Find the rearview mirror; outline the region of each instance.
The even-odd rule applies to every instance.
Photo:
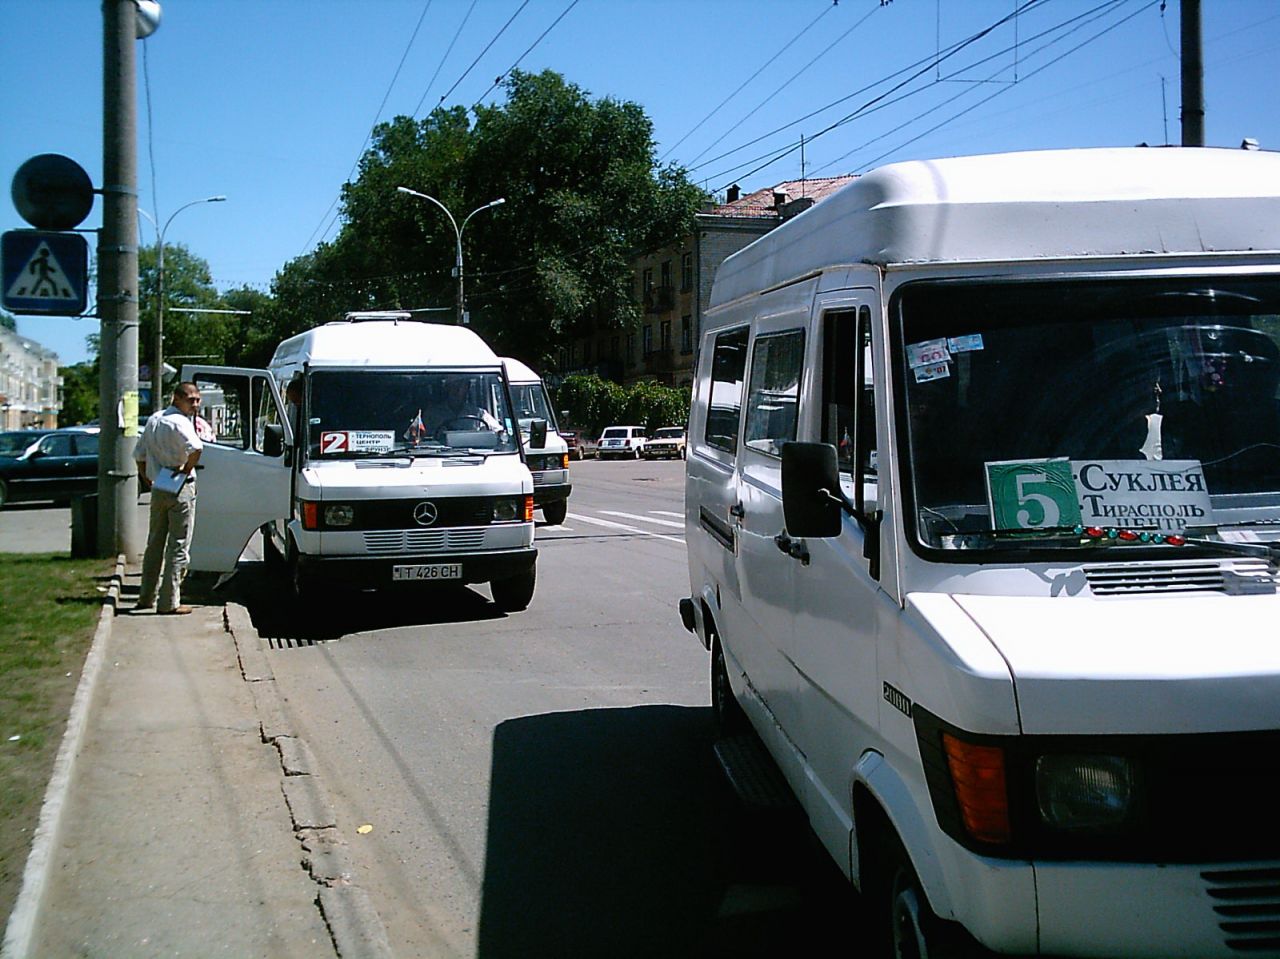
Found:
[[[533,419],[530,424],[530,447],[537,449],[545,448],[548,428],[548,422],[544,419]]]
[[[785,526],[788,533],[795,537],[829,538],[840,535],[844,497],[839,485],[836,448],[830,444],[787,442],[781,448],[782,494]]]

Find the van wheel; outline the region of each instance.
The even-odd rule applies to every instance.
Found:
[[[296,601],[301,604],[307,604],[314,598],[315,588],[311,578],[302,567],[296,548],[290,544],[285,564],[291,592]]]
[[[542,508],[544,519],[548,525],[561,525],[567,516],[567,500],[560,500],[555,502],[544,504]]]
[[[712,704],[718,738],[725,738],[746,732],[749,728],[749,723],[745,714],[734,696],[729,680],[725,658],[718,637],[713,637],[711,664],[711,692]]]
[[[531,565],[527,570],[513,576],[492,580],[490,586],[495,605],[502,611],[509,613],[526,609],[531,601],[535,589],[536,575],[536,565]]]
[[[885,872],[881,875],[889,882],[877,882],[878,889],[887,893],[887,901],[872,905],[885,920],[885,932],[890,945],[889,955],[895,959],[980,959],[993,956],[957,924],[939,919],[930,906],[908,857],[895,834],[888,842],[882,862]]]

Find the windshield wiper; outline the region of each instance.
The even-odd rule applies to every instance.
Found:
[[[1191,530],[1216,531],[1216,527],[1189,527],[1186,541],[1188,545],[1221,553],[1265,559],[1273,569],[1280,568],[1280,542],[1242,542],[1208,538],[1204,536],[1191,536]]]

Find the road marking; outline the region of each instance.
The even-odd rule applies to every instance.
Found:
[[[669,516],[681,519],[686,515],[681,512],[658,510],[652,511],[652,513],[656,515]]]
[[[638,520],[673,528],[684,529],[684,523],[658,519],[648,516],[616,511],[601,510],[604,515],[621,517],[622,518]]]
[[[684,545],[685,541],[682,537],[676,537],[655,533],[628,525],[577,514],[569,513],[569,517],[577,521],[593,524],[660,539]]]

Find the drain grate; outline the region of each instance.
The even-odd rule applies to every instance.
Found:
[[[268,637],[266,641],[270,649],[276,650],[302,648],[325,644],[331,640],[321,640],[293,637]]]

